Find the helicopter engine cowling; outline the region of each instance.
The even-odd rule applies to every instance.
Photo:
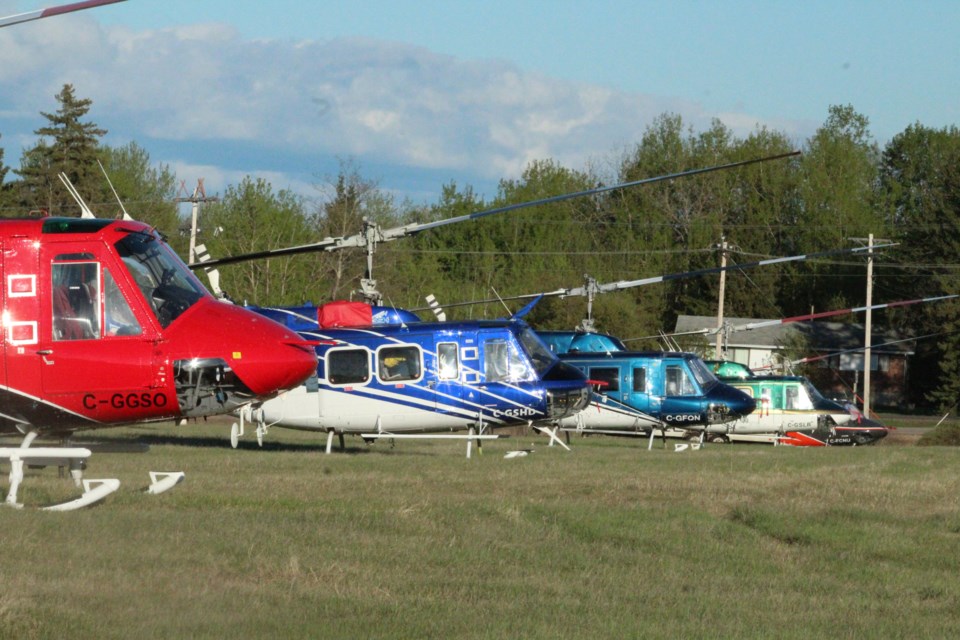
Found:
[[[707,392],[707,424],[720,424],[732,421],[752,413],[756,407],[756,402],[752,397],[742,391],[726,385],[716,385]]]
[[[590,400],[590,387],[584,385],[584,376],[577,368],[563,362],[558,362],[543,376],[543,383],[547,390],[547,406],[548,418],[552,420],[558,420],[576,413],[586,408]]]
[[[187,417],[210,415],[231,411],[253,400],[269,398],[296,386],[315,372],[317,359],[313,347],[296,333],[271,320],[241,307],[211,299],[205,299],[198,302],[172,324],[168,331],[172,343],[183,345],[170,355],[176,392],[182,413]],[[213,338],[209,332],[201,333],[195,328],[216,326],[220,329]]]

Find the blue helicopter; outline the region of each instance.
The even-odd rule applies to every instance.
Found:
[[[581,370],[596,387],[590,408],[560,421],[561,430],[586,434],[653,436],[656,431],[663,433],[668,429],[681,429],[690,436],[699,435],[712,426],[740,419],[754,411],[755,401],[745,393],[719,381],[710,369],[695,354],[678,352],[628,351],[620,340],[607,334],[576,330],[572,331],[542,331],[537,333],[563,361]]]
[[[522,319],[522,312],[507,320],[452,322],[422,322],[411,312],[353,302],[338,302],[317,307],[310,305],[291,308],[252,308],[317,343],[318,373],[301,386],[242,415],[242,419],[255,421],[259,441],[271,425],[327,433],[327,452],[331,449],[333,435],[339,436],[342,448],[344,434],[358,435],[368,442],[380,438],[427,437],[460,437],[479,441],[499,437],[489,431],[498,427],[529,425],[544,431],[556,441],[554,424],[588,406],[590,387],[582,371],[559,360]],[[231,435],[235,447],[243,427],[237,425]],[[440,435],[456,431],[470,431],[466,436]]]

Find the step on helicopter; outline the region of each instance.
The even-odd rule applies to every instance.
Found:
[[[312,310],[274,308],[258,310],[276,319],[286,318],[303,336],[324,341],[317,350],[320,357],[315,391],[312,383],[256,408],[252,407],[240,413],[240,423],[230,432],[233,444],[245,432],[245,422],[256,422],[259,441],[270,426],[317,429],[328,433],[327,448],[329,452],[334,434],[357,433],[368,439],[413,432],[474,429],[479,433],[467,435],[468,443],[485,435],[486,426],[522,423],[536,424],[551,437],[551,442],[565,446],[546,423],[555,423],[582,408],[588,398],[583,373],[562,365],[520,319],[525,311],[491,325],[472,323],[448,323],[438,314],[439,322],[416,324],[412,318],[402,325],[343,329],[324,328]],[[364,246],[367,251],[367,275],[361,282],[363,297],[372,305],[382,301],[371,274],[376,244],[414,235],[426,230],[524,208],[798,155],[799,151],[687,171],[505,206],[429,223],[415,224],[384,230],[366,220],[364,232],[350,237],[327,238],[317,243],[210,260],[201,244],[202,259],[189,265],[217,279],[216,267],[243,261]],[[406,348],[417,365],[417,376],[393,385],[380,369],[387,364],[372,360],[387,345],[401,345],[405,339],[411,342]],[[328,357],[369,360],[363,384],[331,382]],[[441,350],[453,350],[461,363],[453,378],[445,378],[440,366]],[[340,341],[351,350],[364,350],[369,357],[340,355],[327,341]],[[344,399],[345,393],[352,393],[349,411],[336,410],[326,397]],[[562,395],[561,402],[544,405],[551,393]],[[577,379],[576,390],[570,388],[571,378]],[[362,385],[364,393],[353,393]]]

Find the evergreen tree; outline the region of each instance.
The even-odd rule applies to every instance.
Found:
[[[618,213],[632,222],[636,246],[651,252],[647,277],[719,267],[718,249],[723,238],[733,250],[730,263],[748,262],[776,251],[783,236],[778,229],[789,218],[792,165],[781,160],[659,183],[625,191],[615,197]],[[622,168],[621,181],[629,181],[784,153],[791,149],[787,137],[761,129],[742,141],[717,120],[701,134],[687,129],[679,116],[665,115],[655,120]],[[647,334],[671,329],[678,314],[713,315],[717,310],[719,275],[674,280],[637,293],[637,306],[644,309],[658,308],[655,319],[644,328]],[[728,273],[725,300],[726,314],[767,315],[777,314],[778,281],[775,273],[752,272],[744,275]]]
[[[20,195],[23,205],[30,208],[47,210],[51,215],[77,215],[78,207],[60,181],[58,177],[61,172],[65,173],[84,199],[89,201],[90,196],[101,192],[103,179],[97,164],[99,139],[108,132],[91,122],[80,121],[90,111],[91,99],[77,99],[72,85],[66,84],[55,98],[60,106],[55,113],[40,112],[49,123],[34,132],[42,138],[34,148],[25,150],[18,173],[23,178]]]

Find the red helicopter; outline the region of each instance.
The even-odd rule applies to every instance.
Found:
[[[153,228],[130,219],[46,218],[0,220],[0,322],[4,337],[0,365],[0,433],[24,434],[21,447],[0,449],[0,459],[11,460],[11,488],[6,502],[14,504],[24,462],[69,460],[75,472],[86,449],[59,447],[33,452],[27,449],[38,434],[65,438],[77,430],[222,414],[297,386],[316,371],[317,362],[313,347],[292,331],[256,313],[213,298]]]

